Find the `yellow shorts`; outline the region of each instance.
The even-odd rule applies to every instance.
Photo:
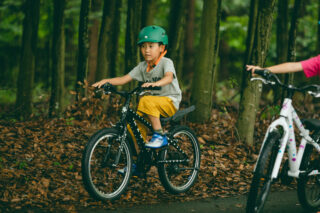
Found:
[[[143,96],[142,98],[141,96],[138,106],[137,113],[141,116],[142,116],[149,121],[148,116],[149,115],[160,118],[160,115],[164,117],[168,117],[173,116],[176,112],[177,110],[173,104],[172,100],[168,97],[162,96]],[[148,128],[143,125],[139,122],[137,120],[137,125],[139,129],[144,140],[146,140],[147,132]],[[128,127],[130,133],[134,141],[135,142],[137,141],[136,140],[130,127]]]

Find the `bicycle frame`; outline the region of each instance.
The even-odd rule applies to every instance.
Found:
[[[275,164],[272,171],[272,178],[275,179],[277,178],[285,150],[287,149],[288,151],[289,170],[288,173],[289,176],[299,178],[299,174],[306,172],[299,170],[302,159],[307,143],[308,143],[314,146],[316,150],[320,153],[320,147],[309,135],[309,130],[305,129],[296,112],[292,104],[292,99],[286,98],[283,103],[279,118],[272,122],[268,128],[267,133],[264,138],[260,151],[259,155],[261,154],[262,148],[270,132],[271,132],[279,127],[282,127],[283,133],[279,146],[279,151],[276,158]],[[297,151],[294,130],[294,123],[299,131],[302,138],[298,149]],[[313,175],[320,174],[320,171],[313,171],[308,175]]]
[[[140,149],[145,149],[144,144],[144,140],[142,137],[138,127],[135,120],[137,120],[147,127],[148,129],[152,131],[153,129],[150,123],[142,117],[139,115],[129,107],[130,105],[131,96],[126,98],[126,101],[122,108],[122,115],[119,122],[117,124],[118,129],[122,132],[122,141],[124,142],[127,133],[128,127],[127,129],[127,124],[129,125],[132,131]]]

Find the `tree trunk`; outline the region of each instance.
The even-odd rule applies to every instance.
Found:
[[[81,84],[85,84],[84,83],[87,77],[88,55],[88,48],[89,44],[88,39],[88,20],[91,2],[91,0],[82,0],[81,3],[80,17],[79,24],[79,28],[78,49],[78,56],[77,77],[76,87],[77,97],[77,101],[80,98],[85,96],[85,90]]]
[[[140,52],[137,44],[138,40],[138,34],[141,29],[141,24],[142,4],[142,0],[128,0],[127,22],[126,27],[125,53],[125,74],[126,74],[138,64],[140,60]],[[130,87],[134,87],[134,83],[133,82],[130,86]]]
[[[185,51],[183,67],[183,74],[182,79],[178,79],[186,83],[190,83],[189,79],[193,78],[192,77],[193,72],[194,68],[194,34],[195,14],[195,0],[188,0],[187,12],[186,17],[187,21],[186,22],[185,43]]]
[[[299,17],[301,16],[301,13],[305,4],[304,5],[303,0],[295,0],[294,5],[293,11],[291,19],[291,23],[290,28],[288,42],[288,51],[287,60],[291,62],[294,62],[296,59],[296,44],[295,46],[296,39],[296,35]],[[294,75],[293,73],[291,74],[286,74],[285,83],[289,83],[292,84],[294,80]]]
[[[141,18],[142,16],[141,23],[141,28],[145,27],[146,26],[153,25],[154,23],[154,18],[156,11],[156,1],[152,0],[142,0],[142,11]]]
[[[276,48],[277,56],[277,64],[283,63],[287,61],[287,56],[288,50],[287,52],[288,46],[288,27],[289,21],[288,12],[289,0],[280,0],[282,1],[278,1],[278,7],[277,26],[277,41],[276,39],[277,44]]]
[[[282,1],[278,1],[278,7],[277,24],[277,28],[276,36],[277,34],[276,44],[277,60],[277,64],[279,64],[283,63],[287,61],[288,45],[288,35],[289,13],[288,15],[289,0],[280,0]],[[283,91],[281,87],[276,87],[278,88],[274,88],[274,102],[275,102],[281,98],[281,95],[283,98]],[[284,80],[284,75],[279,75],[278,77],[282,80]]]
[[[102,22],[100,30],[99,40],[98,53],[97,70],[96,77],[96,81],[100,80],[109,76],[110,56],[112,50],[110,49],[112,28],[111,28],[114,15],[114,11],[116,0],[105,0],[104,3]]]
[[[65,70],[65,46],[64,23],[64,16],[65,4],[66,4],[65,0],[54,0],[54,13],[53,20],[54,24],[53,29],[52,52],[52,71],[51,94],[49,112],[50,117],[54,114],[59,115],[63,110],[65,106],[64,101],[65,90],[64,86]]]
[[[117,76],[118,59],[119,45],[120,30],[121,16],[122,0],[117,0],[116,3],[114,13],[114,17],[112,29],[112,34],[111,38],[112,40],[110,45],[111,53],[112,53],[110,56],[110,67],[109,65],[110,75],[108,75],[112,78]]]
[[[25,4],[25,16],[23,26],[23,32],[21,53],[20,60],[20,69],[18,77],[17,93],[16,100],[16,112],[18,118],[24,117],[25,118],[31,115],[32,111],[32,93],[34,80],[36,47],[37,47],[37,38],[39,18],[39,14],[40,0],[27,0]]]
[[[248,35],[247,44],[251,44],[247,46],[247,54],[246,64],[251,64],[258,65],[263,67],[266,58],[270,37],[274,8],[275,4],[275,0],[251,0],[251,8],[249,22]],[[255,119],[259,104],[262,88],[262,84],[259,82],[251,82],[248,78],[249,73],[244,69],[242,86],[241,91],[241,96],[239,114],[237,125],[240,138],[244,141],[249,145],[253,146],[253,138]],[[255,18],[257,13],[257,19]]]
[[[98,43],[100,22],[100,18],[95,15],[90,22],[91,23],[89,29],[89,51],[88,70],[88,81],[90,85],[95,82],[96,78],[95,79],[97,66]],[[101,11],[102,2],[101,0],[97,0],[92,2],[92,13],[96,14],[97,13]]]
[[[203,10],[202,15],[201,32],[200,37],[200,43],[198,53],[196,60],[194,80],[192,86],[191,103],[195,105],[196,109],[191,115],[190,119],[195,122],[204,122],[210,119],[212,106],[212,98],[214,82],[214,72],[216,64],[216,58],[218,50],[218,41],[220,17],[221,4],[221,0],[204,0]]]
[[[170,22],[168,33],[169,44],[168,45],[168,56],[172,59],[175,64],[175,68],[177,73],[178,78],[181,82],[182,75],[184,46],[184,36],[186,32],[185,29],[187,2],[188,1],[175,0],[171,0],[171,5],[169,19],[169,24]]]

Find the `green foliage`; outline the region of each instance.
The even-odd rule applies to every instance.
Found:
[[[1,89],[0,87],[0,104],[13,104],[15,102],[16,98],[16,90],[14,89]]]
[[[74,166],[73,165],[72,163],[71,165],[69,165],[68,169],[71,170],[72,170]]]
[[[60,166],[61,164],[58,162],[56,161],[52,163],[54,164],[52,165],[56,166]]]
[[[22,25],[24,16],[22,8],[24,0],[14,0],[16,1],[9,0],[5,0],[0,6],[0,44],[2,43],[6,44],[9,43],[14,45],[18,45],[20,43],[16,42],[19,41],[22,34]]]
[[[248,16],[228,16],[226,20],[221,22],[220,28],[221,38],[222,39],[226,40],[230,48],[237,50],[235,51],[241,52],[245,51],[245,43],[247,30]]]
[[[269,120],[273,117],[279,114],[281,109],[280,106],[276,105],[277,106],[270,106],[266,108],[267,109],[263,111],[260,117],[263,120],[267,119]]]
[[[218,103],[225,103],[230,104],[231,101],[238,102],[239,102],[239,100],[240,96],[238,92],[239,88],[239,84],[237,79],[232,77],[231,77],[224,81],[217,82],[216,89],[216,98]]]
[[[73,117],[70,118],[66,118],[66,124],[70,126],[74,125],[73,121],[76,119]]]
[[[24,161],[19,162],[15,163],[17,164],[19,169],[23,169],[27,167],[29,165]]]

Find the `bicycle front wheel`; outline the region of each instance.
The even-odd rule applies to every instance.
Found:
[[[85,148],[82,159],[82,174],[84,186],[90,195],[99,200],[105,201],[108,200],[114,200],[120,197],[127,187],[128,186],[131,174],[132,162],[132,157],[130,148],[127,141],[121,143],[119,139],[119,134],[117,130],[113,128],[103,129],[92,136]]]
[[[299,202],[300,202],[303,208],[311,212],[320,210],[320,175],[311,175],[309,176],[305,176],[298,179],[298,183],[297,188]],[[300,169],[302,171],[307,171],[312,172],[310,171],[316,170],[320,171],[320,163],[319,154],[317,150],[311,145],[307,144],[301,164]],[[320,131],[316,131],[312,136],[315,141],[319,142],[320,138]]]
[[[270,190],[273,179],[272,180],[271,174],[274,167],[275,160],[279,149],[279,140],[280,136],[278,132],[274,131],[270,132],[265,142],[257,162],[256,168],[254,172],[252,181],[247,201],[246,213],[251,213],[262,212],[264,205]]]
[[[172,143],[165,149],[161,151],[160,156],[160,160],[158,166],[158,171],[161,182],[165,189],[171,193],[176,194],[185,192],[191,188],[195,182],[197,178],[200,167],[200,149],[198,141],[195,135],[192,130],[187,127],[183,126],[178,126],[169,133],[172,135]]]

